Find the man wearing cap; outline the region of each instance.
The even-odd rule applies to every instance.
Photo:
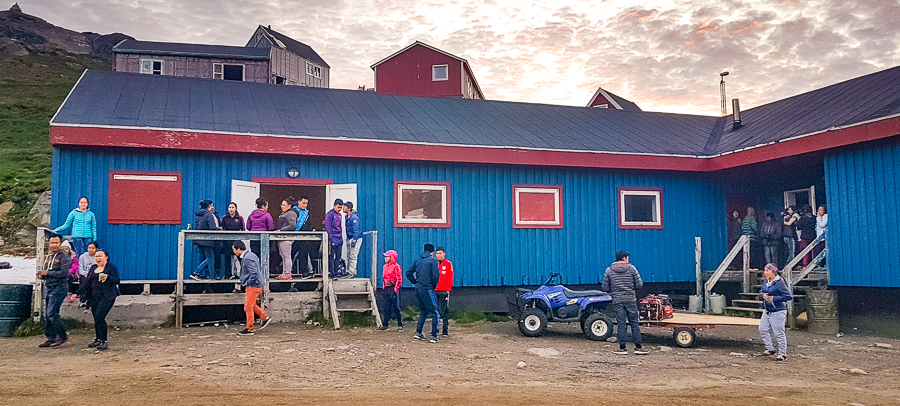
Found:
[[[453,272],[452,263],[446,259],[446,249],[443,247],[438,247],[434,253],[438,262],[439,272],[439,280],[435,289],[435,293],[441,317],[443,322],[442,331],[442,336],[448,336],[449,312],[449,298],[453,283]]]
[[[431,343],[438,343],[438,326],[440,322],[440,316],[437,309],[438,307],[434,291],[439,280],[438,261],[433,257],[434,247],[431,243],[424,245],[424,251],[411,267],[407,269],[406,276],[410,282],[415,284],[415,290],[420,314],[414,339],[422,340],[426,339],[422,332],[425,320],[431,315],[432,321]]]
[[[343,209],[346,217],[345,226],[347,242],[346,246],[347,252],[347,258],[346,271],[349,277],[356,277],[358,256],[360,250],[362,233],[360,221],[352,202],[348,201],[344,203]]]
[[[642,348],[642,339],[639,324],[639,316],[635,291],[642,288],[643,282],[636,268],[629,261],[629,252],[619,250],[616,254],[616,262],[612,263],[605,271],[602,290],[610,293],[617,321],[617,341],[619,345],[619,351],[613,351],[614,354],[627,355],[626,343],[630,341],[635,344],[634,355],[645,355],[650,353]],[[631,325],[631,335],[629,338],[626,328]]]
[[[344,265],[342,260],[343,230],[342,208],[344,203],[341,198],[334,201],[333,209],[326,214],[325,221],[325,230],[328,235],[330,247],[329,254],[329,276],[332,278],[343,277],[347,275],[344,269]]]

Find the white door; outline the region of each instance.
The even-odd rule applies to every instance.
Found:
[[[351,201],[354,205],[354,209],[358,209],[357,192],[357,184],[331,184],[326,186],[326,200],[325,207],[327,208],[326,212],[333,209],[334,200],[339,198],[343,201]]]
[[[247,219],[252,211],[256,209],[255,201],[260,195],[260,184],[253,182],[234,179],[233,178],[231,186],[231,201],[236,203],[239,212],[246,222]]]
[[[815,194],[815,190],[814,186],[810,186],[809,188],[805,189],[792,190],[784,192],[784,197],[785,207],[795,205],[798,209],[805,204],[809,204],[814,210],[816,209]]]

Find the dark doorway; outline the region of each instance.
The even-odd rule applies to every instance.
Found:
[[[223,66],[223,80],[244,81],[244,65],[227,65],[227,64]]]
[[[325,200],[326,190],[326,186],[286,185],[278,185],[262,184],[260,187],[260,196],[269,202],[269,212],[276,221],[281,212],[280,205],[282,201],[292,196],[298,200],[302,197],[307,197],[309,200],[308,211],[309,209],[309,221],[315,231],[323,230],[325,214],[332,208],[327,206]]]

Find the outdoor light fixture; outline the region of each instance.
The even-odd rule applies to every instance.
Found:
[[[291,167],[287,169],[287,173],[288,177],[293,178],[297,178],[299,175],[299,169],[298,169],[295,167]]]

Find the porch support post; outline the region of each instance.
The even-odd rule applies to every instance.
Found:
[[[702,280],[701,255],[701,250],[702,246],[701,241],[701,237],[697,236],[699,237],[695,237],[695,266],[696,286],[695,295],[703,295]]]
[[[743,293],[749,293],[750,289],[750,279],[749,275],[750,265],[750,242],[748,237],[748,239],[743,247],[743,278],[742,289]]]
[[[176,284],[175,307],[175,328],[180,329],[183,324],[184,282],[183,278],[184,272],[185,248],[185,231],[181,230],[178,235],[178,248]]]
[[[270,241],[268,233],[260,233],[260,262],[261,270],[263,274],[265,282],[264,289],[261,296],[262,296],[260,301],[264,312],[271,317],[269,314],[270,288],[270,273],[269,266],[270,258],[269,251]]]

